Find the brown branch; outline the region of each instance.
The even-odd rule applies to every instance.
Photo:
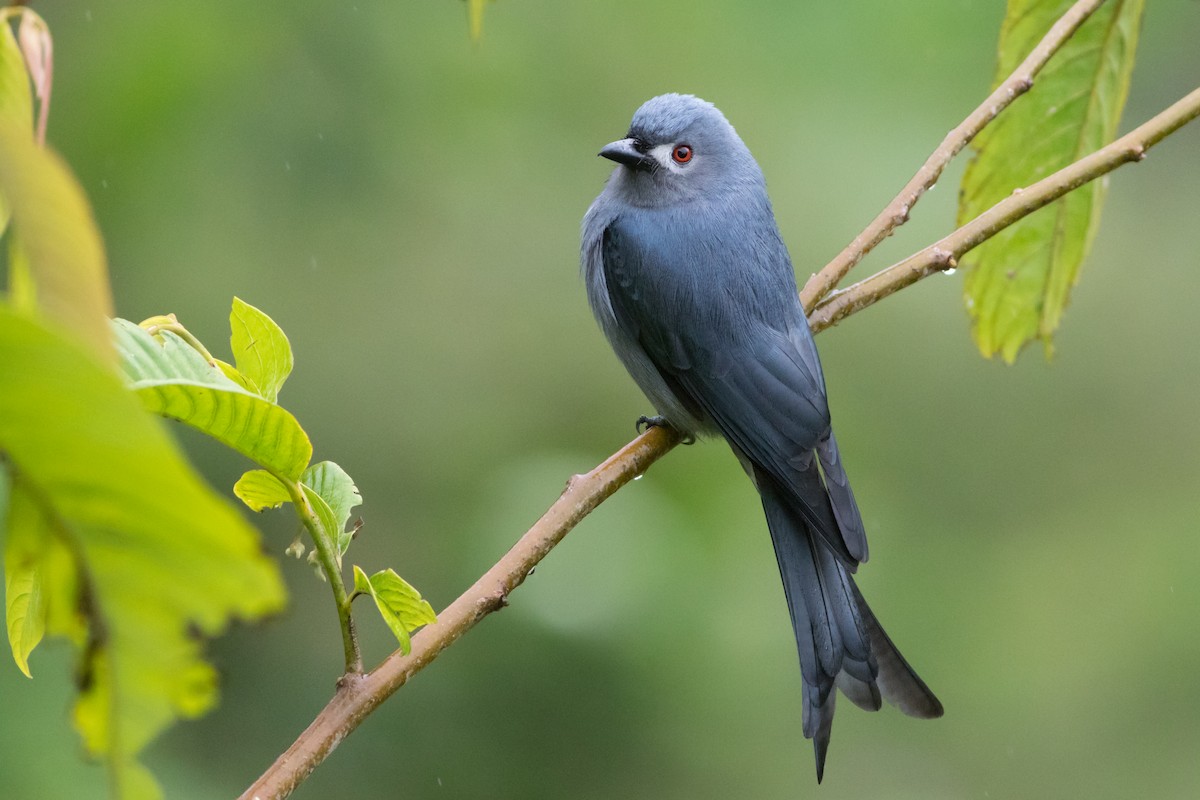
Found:
[[[962,256],[1002,230],[1080,186],[1106,174],[1123,164],[1143,160],[1148,150],[1164,138],[1200,115],[1200,89],[1196,89],[1168,108],[1121,138],[1024,189],[1016,189],[1011,195],[939,241],[870,277],[827,296],[808,317],[813,331],[820,331],[933,273],[955,267]]]
[[[243,800],[287,797],[373,710],[484,617],[507,604],[508,594],[519,586],[541,559],[583,518],[626,483],[642,473],[679,443],[678,433],[653,427],[587,474],[574,476],[558,500],[500,561],[438,616],[438,621],[415,634],[408,657],[396,652],[367,675],[344,675],[332,700],[284,754],[241,796]],[[1026,189],[1018,191],[949,236],[875,276],[829,296],[809,319],[814,331],[820,331],[933,272],[953,266],[959,257],[1009,225],[1075,188],[1126,163],[1142,159],[1149,148],[1200,114],[1200,88],[1163,112],[1110,145]]]
[[[1102,4],[1105,0],[1078,0],[1052,27],[1026,58],[974,111],[949,133],[913,177],[873,221],[835,258],[807,281],[801,293],[801,302],[808,313],[842,281],[848,272],[868,253],[908,219],[912,208],[924,193],[936,183],[946,165],[988,124],[1013,101],[1032,87],[1034,78],[1051,57],[1092,13]]]
[[[439,614],[437,622],[422,629],[413,637],[411,653],[405,657],[397,650],[368,675],[344,675],[332,700],[281,757],[241,796],[243,800],[287,797],[367,715],[484,617],[506,605],[508,594],[521,584],[543,557],[583,518],[619,488],[642,473],[680,442],[679,434],[670,429],[655,427],[647,431],[587,474],[573,476],[561,496],[520,540],[466,592]]]

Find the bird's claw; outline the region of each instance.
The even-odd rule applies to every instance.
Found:
[[[635,427],[637,433],[641,434],[653,427],[670,427],[668,421],[662,415],[650,416],[642,415],[636,420]]]
[[[655,427],[674,428],[662,415],[650,416],[643,415],[638,418],[635,424],[635,428],[639,434],[644,434],[648,429]],[[687,445],[691,445],[695,443],[696,439],[694,434],[686,434],[680,443]]]

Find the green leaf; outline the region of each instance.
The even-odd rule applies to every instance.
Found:
[[[260,512],[268,508],[278,508],[284,503],[291,501],[291,497],[286,488],[275,476],[264,470],[254,470],[244,473],[234,485],[234,493],[240,499],[253,511]]]
[[[83,647],[87,634],[87,622],[80,603],[78,574],[73,555],[61,536],[53,532],[51,524],[21,484],[10,482],[7,470],[0,461],[0,533],[5,533],[4,565],[6,596],[6,626],[14,660],[25,675],[32,678],[27,659],[46,634],[64,637],[79,647]]]
[[[337,518],[327,501],[311,487],[301,483],[301,488],[313,509],[328,540],[333,543],[338,542],[340,537]],[[337,563],[340,568],[341,565],[342,550],[336,550]]]
[[[0,123],[11,125],[15,129],[23,128],[32,132],[33,120],[33,97],[28,71],[15,34],[5,18],[0,24]]]
[[[339,556],[344,555],[352,539],[352,534],[345,529],[353,508],[362,504],[362,498],[351,477],[336,463],[329,461],[323,461],[308,468],[301,478],[303,484],[313,489],[327,504],[330,509],[335,528],[332,540],[336,544]]]
[[[256,395],[263,396],[258,387],[248,378],[240,372],[232,365],[218,359],[214,359],[214,364],[225,376],[244,389]]]
[[[33,123],[33,102],[27,70],[17,42],[10,26],[6,20],[0,25],[0,96],[0,124],[6,124],[16,130],[25,129],[30,131]],[[9,210],[4,197],[0,193],[0,235],[6,230],[9,219]]]
[[[20,486],[27,486],[41,516],[70,546],[80,575],[85,577],[90,642],[80,650],[82,690],[73,716],[89,751],[106,759],[119,797],[143,797],[156,793],[149,775],[136,763],[137,754],[174,719],[202,714],[215,700],[215,671],[203,661],[201,636],[217,636],[233,617],[252,620],[282,608],[285,593],[275,564],[262,554],[258,534],[187,465],[161,423],[148,415],[115,374],[76,342],[0,305],[0,445]],[[54,627],[53,595],[47,593],[47,626]]]
[[[293,480],[299,478],[311,457],[312,447],[308,437],[293,416],[284,409],[242,388],[175,334],[164,330],[155,338],[138,326],[124,320],[115,320],[114,327],[124,375],[148,410],[186,423],[232,448],[272,471]]]
[[[293,356],[289,341],[280,327],[265,313],[235,297],[230,315],[231,335],[231,346],[237,370],[257,388],[262,397],[271,402],[276,402],[280,390],[293,368]]]
[[[100,359],[112,361],[111,337],[108,324],[111,303],[103,245],[85,195],[68,168],[56,154],[35,144],[27,124],[21,128],[0,119],[0,195],[10,210],[12,230],[19,238],[21,251],[35,286],[39,312],[80,338]]]
[[[958,219],[961,226],[1019,188],[1029,185],[1108,143],[1114,138],[1128,91],[1144,0],[1111,0],[1094,13],[1050,61],[1031,91],[999,116],[974,142],[979,152],[964,174]],[[965,295],[976,342],[985,358],[999,353],[1010,364],[1026,342],[1041,338],[1050,353],[1051,343],[1099,222],[1104,182],[1092,181],[1000,233],[968,256]],[[997,82],[1009,75],[1071,3],[1066,0],[1010,0],[1001,35]]]
[[[27,314],[35,314],[37,307],[37,296],[36,287],[27,256],[21,247],[17,236],[10,234],[8,246],[9,254],[8,266],[9,278],[9,302],[14,309]],[[4,199],[0,196],[0,206]]]
[[[32,678],[28,663],[28,657],[43,638],[46,626],[46,609],[41,565],[44,546],[51,538],[43,519],[25,493],[19,490],[9,492],[9,501],[0,512],[5,514],[7,534],[4,553],[6,619],[9,643],[17,665],[26,676]]]
[[[436,622],[436,615],[429,603],[422,598],[419,592],[391,569],[378,572],[368,578],[363,570],[356,565],[353,567],[355,592],[371,595],[380,614],[397,639],[404,654],[411,652],[410,633],[423,625]]]
[[[328,540],[333,543],[339,564],[352,539],[352,533],[345,530],[352,509],[361,504],[362,499],[350,476],[337,463],[325,461],[309,467],[300,478],[301,489],[308,499]],[[234,492],[249,507],[256,512],[277,507],[292,500],[287,487],[270,473],[259,469],[243,474],[234,487]],[[303,545],[298,549],[303,553]],[[289,552],[296,546],[295,542]]]

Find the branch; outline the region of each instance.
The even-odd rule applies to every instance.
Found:
[[[290,748],[240,798],[286,798],[365,717],[485,616],[507,605],[507,597],[566,534],[604,500],[647,469],[680,442],[681,436],[669,428],[653,427],[590,472],[572,477],[562,495],[501,559],[453,603],[438,615],[437,622],[425,627],[413,637],[410,655],[404,656],[397,650],[367,675],[347,674],[340,681],[334,697]]]
[[[955,267],[962,256],[1002,230],[1080,186],[1110,172],[1123,164],[1143,160],[1148,150],[1164,138],[1200,115],[1200,87],[1121,138],[1024,189],[1015,189],[1014,193],[936,243],[864,280],[828,295],[808,317],[813,331],[820,331],[933,273]]]
[[[353,619],[350,600],[347,595],[341,572],[341,567],[335,544],[331,539],[299,481],[288,479],[284,476],[274,475],[288,490],[295,511],[312,539],[319,563],[331,587],[337,610],[343,640],[345,673],[349,675],[362,674],[363,664]]]
[[[946,165],[958,153],[989,123],[1010,104],[1033,86],[1033,79],[1053,55],[1105,0],[1079,0],[1058,20],[1026,58],[973,112],[948,134],[904,188],[862,232],[836,257],[808,280],[801,292],[801,301],[807,313],[811,312],[818,302],[831,292],[860,260],[909,218],[910,211],[924,193],[936,183]]]
[[[438,616],[438,621],[415,634],[409,656],[395,652],[370,673],[344,675],[332,700],[284,754],[241,796],[243,800],[287,797],[374,709],[487,615],[507,605],[509,595],[561,539],[604,500],[656,462],[680,442],[678,433],[664,428],[651,428],[590,472],[572,477],[560,498],[500,561]],[[1128,162],[1141,160],[1148,149],[1200,114],[1199,88],[1163,112],[1111,144],[1006,199],[940,241],[872,277],[829,295],[809,318],[815,333],[936,271],[954,267],[959,257],[1010,225],[1074,189]]]

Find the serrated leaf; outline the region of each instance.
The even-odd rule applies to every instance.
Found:
[[[352,534],[345,529],[353,508],[362,504],[362,498],[351,477],[336,462],[324,461],[309,467],[301,477],[301,482],[319,494],[329,506],[334,522],[336,533],[332,540],[336,543],[339,556],[344,555],[352,539]]]
[[[238,386],[189,345],[169,331],[161,332],[159,341],[137,325],[124,320],[115,320],[114,327],[122,369],[130,384],[147,409],[190,425],[275,472],[291,479],[298,479],[312,456],[311,442],[294,417],[284,409]]]
[[[22,127],[0,120],[0,195],[11,212],[10,228],[19,238],[21,252],[35,288],[38,312],[81,339],[100,358],[112,362],[113,356],[107,319],[111,314],[111,300],[102,241],[85,196],[71,172],[56,154],[35,144],[27,123]]]
[[[243,474],[235,484],[233,489],[236,496],[255,512],[260,512],[268,508],[278,508],[284,503],[291,502],[291,497],[286,488],[275,476],[264,470],[252,470]]]
[[[974,142],[979,152],[964,175],[958,218],[961,226],[1019,188],[1029,185],[1113,140],[1128,91],[1144,0],[1112,0],[1099,8],[1049,62],[1031,91],[1003,113]],[[985,358],[998,354],[1011,363],[1025,343],[1040,338],[1049,348],[1099,221],[1104,182],[1092,181],[1000,233],[968,256],[965,292],[975,340]],[[1001,35],[997,83],[1009,74],[1072,3],[1065,0],[1010,0]]]
[[[430,605],[421,596],[418,591],[391,569],[378,572],[368,578],[363,570],[355,564],[353,568],[355,591],[372,597],[380,614],[397,639],[403,654],[411,652],[411,632],[422,626],[436,621],[436,615]]]
[[[210,707],[215,697],[214,672],[202,659],[201,636],[216,636],[232,618],[253,619],[280,609],[285,595],[276,565],[262,554],[257,534],[227,502],[212,492],[186,463],[161,424],[146,412],[113,372],[72,340],[0,305],[0,445],[19,484],[28,486],[41,514],[69,543],[86,578],[91,640],[81,651],[81,694],[73,717],[89,751],[105,759],[120,797],[144,797],[157,791],[135,758],[145,745],[175,719],[195,715]]]
[[[281,388],[293,368],[293,356],[289,341],[280,327],[265,313],[235,297],[230,315],[231,337],[231,346],[237,370],[249,380],[268,401],[275,402]]]

